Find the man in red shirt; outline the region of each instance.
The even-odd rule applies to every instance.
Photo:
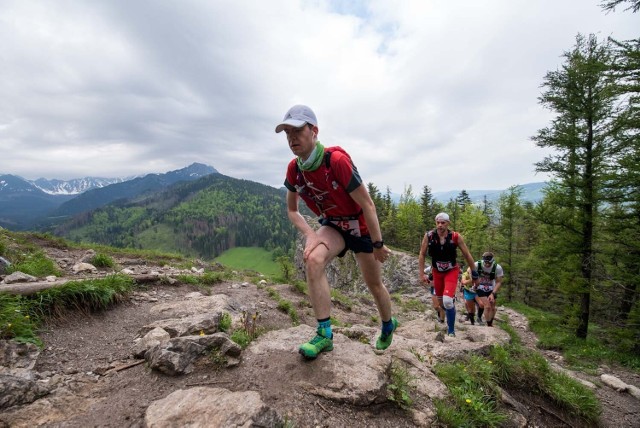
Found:
[[[460,249],[469,266],[475,266],[475,262],[467,247],[462,235],[449,229],[450,221],[448,214],[443,212],[435,216],[436,228],[427,232],[423,238],[418,259],[419,271],[419,280],[427,285],[430,281],[424,272],[426,256],[431,257],[432,261],[433,282],[436,295],[445,311],[448,329],[448,336],[455,337],[455,307],[454,300],[460,271],[460,267],[457,262],[457,250]],[[473,283],[477,285],[479,276],[478,272],[474,269],[471,273]]]
[[[276,128],[277,133],[284,131],[290,148],[296,157],[289,163],[284,184],[287,189],[287,207],[289,219],[305,238],[305,246],[303,254],[310,299],[318,324],[316,337],[301,345],[299,351],[306,359],[314,359],[322,352],[332,351],[333,345],[330,317],[331,297],[325,267],[336,257],[343,257],[349,249],[354,252],[364,280],[373,296],[382,320],[382,331],[376,342],[376,349],[383,350],[389,346],[398,323],[391,315],[391,302],[389,294],[382,281],[381,265],[391,253],[383,242],[375,206],[350,156],[340,147],[324,147],[317,139],[319,132],[316,116],[308,106],[294,105],[286,114],[283,120]],[[320,227],[315,231],[298,211],[298,204],[300,197],[319,218]]]

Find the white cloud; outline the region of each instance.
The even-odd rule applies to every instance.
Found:
[[[365,181],[400,194],[410,184],[417,195],[426,184],[436,191],[455,189],[496,189],[547,178],[534,173],[534,164],[546,154],[529,140],[552,117],[537,102],[544,74],[562,65],[561,53],[572,48],[577,32],[627,39],[637,37],[638,17],[630,12],[603,13],[596,1],[572,0],[558,1],[490,0],[479,2],[403,1],[348,2],[311,0],[237,1],[122,1],[99,2],[17,0],[0,3],[0,172],[31,178],[75,178],[88,175],[110,177],[179,169],[193,162],[209,163],[224,174],[280,187],[291,154],[283,136],[272,131],[290,105],[303,102],[314,109],[320,121],[320,140],[326,145],[341,145],[351,153]]]

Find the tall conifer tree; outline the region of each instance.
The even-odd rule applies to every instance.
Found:
[[[553,245],[559,249],[558,254],[567,254],[567,259],[555,261],[564,263],[563,268],[576,274],[570,284],[561,284],[568,288],[566,294],[578,297],[579,301],[576,337],[587,338],[591,299],[591,292],[597,284],[595,280],[596,240],[598,212],[602,204],[604,184],[601,179],[603,172],[607,169],[612,147],[610,128],[615,96],[611,77],[607,72],[610,64],[611,52],[609,43],[599,43],[594,34],[586,37],[579,34],[576,38],[576,44],[572,50],[564,54],[565,62],[559,70],[547,73],[543,82],[544,91],[539,99],[541,103],[556,113],[556,117],[550,126],[541,130],[534,138],[538,146],[554,149],[554,153],[535,165],[538,172],[550,172],[555,178],[555,183],[547,193],[547,210],[543,210],[542,221],[554,227]]]

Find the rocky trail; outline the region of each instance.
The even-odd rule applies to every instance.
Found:
[[[347,301],[334,300],[333,317],[341,323],[335,330],[334,350],[313,361],[305,361],[297,352],[297,346],[314,335],[315,320],[304,295],[289,285],[260,283],[232,280],[214,285],[210,292],[175,281],[145,279],[125,301],[104,312],[89,314],[74,313],[44,327],[41,336],[45,348],[2,342],[0,353],[0,427],[62,427],[277,426],[304,427],[407,427],[436,425],[433,400],[447,396],[447,389],[430,370],[438,361],[449,361],[469,353],[486,353],[490,346],[510,340],[502,329],[458,323],[456,338],[442,337],[441,327],[430,310],[418,311],[394,299],[394,310],[401,324],[388,351],[381,353],[372,348],[379,328],[374,302],[366,293]],[[602,427],[640,427],[640,397],[635,393],[640,383],[639,375],[612,367],[602,367],[600,376],[570,373],[593,387],[603,406]],[[521,393],[504,400],[512,416],[509,427],[582,426],[549,403]],[[392,381],[392,368],[401,363],[415,380],[414,403],[410,410],[403,410],[387,398],[387,387]],[[265,332],[243,350],[218,329],[224,313],[230,314],[234,325],[252,326],[251,314],[259,314],[254,326]],[[108,272],[73,273],[73,268],[85,255],[83,250],[44,248],[70,278],[104,275]],[[167,266],[150,266],[140,260],[117,259],[118,268],[146,278],[174,276],[181,270]],[[527,346],[534,350],[536,341],[523,316],[504,307],[498,316],[510,322]],[[410,294],[403,294],[401,300],[419,300],[430,309],[430,300],[423,288],[416,286]],[[560,371],[564,363],[559,353],[543,353]],[[281,308],[287,301],[298,315],[298,324]],[[605,376],[610,375],[621,382],[617,386]]]

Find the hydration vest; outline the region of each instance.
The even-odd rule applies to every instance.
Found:
[[[299,195],[310,209],[317,215],[333,220],[344,220],[359,219],[362,215],[362,209],[349,195],[344,187],[337,179],[331,167],[331,156],[333,152],[339,152],[346,156],[351,163],[353,169],[357,172],[357,168],[353,164],[348,153],[338,146],[334,146],[325,148],[324,160],[318,170],[311,172],[305,172],[300,170],[296,163],[296,181],[294,184]],[[321,183],[308,182],[305,175],[319,179]]]
[[[496,276],[496,272],[497,262],[494,261],[493,266],[490,273],[489,274],[489,278],[492,282],[494,280]],[[479,273],[481,275],[486,275],[486,273],[482,267],[482,262],[480,261],[475,262],[477,263],[476,269]]]
[[[427,252],[428,256],[432,258],[432,265],[436,267],[436,262],[450,262],[452,267],[456,265],[456,259],[459,233],[448,230],[447,233],[444,244],[440,244],[440,239],[436,230],[435,229],[428,232],[427,238],[428,240]]]

